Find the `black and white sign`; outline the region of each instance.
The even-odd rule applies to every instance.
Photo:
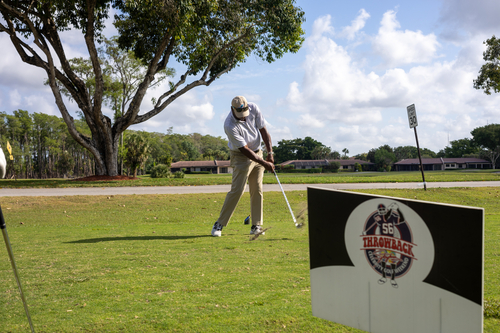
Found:
[[[311,277],[312,315],[369,332],[391,333],[410,332],[416,333],[449,332],[480,333],[483,329],[483,247],[484,209],[440,204],[411,200],[316,188],[308,188],[308,201]]]
[[[415,106],[413,103],[412,105],[408,106],[407,109],[409,123],[409,127],[412,128],[417,127],[418,125]]]

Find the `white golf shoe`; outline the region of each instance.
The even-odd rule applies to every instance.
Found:
[[[259,234],[263,235],[266,233],[261,231],[263,230],[262,227],[260,225],[252,225],[250,233],[250,235]]]
[[[223,226],[217,222],[214,223],[216,224],[214,224],[211,232],[212,236],[217,237],[221,237],[221,232],[223,228]]]

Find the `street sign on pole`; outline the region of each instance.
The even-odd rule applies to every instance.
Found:
[[[418,127],[418,121],[417,121],[415,105],[413,104],[407,107],[408,118],[410,127],[411,128],[415,128],[417,125]]]
[[[418,137],[416,128],[418,125],[415,106],[413,103],[412,105],[408,106],[407,109],[409,124],[410,128],[413,128],[414,130],[416,141],[419,160],[420,164],[420,168],[422,175],[423,180],[424,190],[426,190],[426,185],[423,166],[421,156],[419,145]]]

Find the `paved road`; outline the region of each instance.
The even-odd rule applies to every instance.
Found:
[[[85,195],[123,195],[164,194],[212,193],[229,192],[230,185],[211,185],[209,186],[171,186],[149,187],[104,187],[82,188],[46,188],[24,189],[0,189],[0,197],[7,196],[62,196]],[[353,183],[351,184],[283,184],[283,187],[286,192],[291,191],[304,191],[309,187],[317,187],[342,190],[351,189],[399,189],[403,188],[416,189],[423,189],[423,183]],[[485,181],[483,182],[437,182],[427,183],[427,188],[472,187],[500,187],[500,181]],[[264,191],[281,191],[278,184],[264,184]]]

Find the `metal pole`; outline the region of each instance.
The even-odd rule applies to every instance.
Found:
[[[414,127],[415,136],[416,140],[418,154],[420,165],[420,167],[422,175],[424,187],[424,190],[426,190],[426,183],[425,179],[424,172],[421,155],[419,145],[418,137],[416,127]]]
[[[11,263],[15,278],[20,292],[24,307],[31,329],[32,333],[35,333],[34,329],[29,312],[28,307],[22,288],[20,280],[18,274],[13,254],[12,249],[8,235],[4,218],[2,211],[0,206],[0,228],[2,231]]]

